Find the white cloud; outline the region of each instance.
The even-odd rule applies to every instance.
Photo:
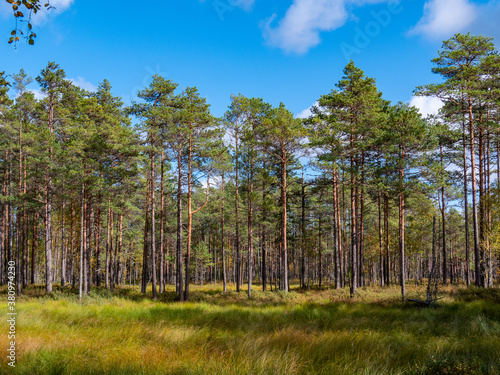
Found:
[[[34,94],[34,98],[38,100],[40,100],[44,99],[47,95],[42,92],[42,91],[36,89],[32,89],[28,91],[30,91]]]
[[[83,89],[88,91],[95,92],[97,89],[97,87],[91,83],[87,81],[82,77],[80,76],[75,77],[77,78],[70,78],[69,81],[71,81],[74,85],[79,87]]]
[[[410,34],[419,34],[438,39],[450,37],[454,34],[460,32],[467,30],[479,17],[479,10],[478,6],[469,0],[428,0],[424,5],[424,15],[418,23],[410,32]]]
[[[43,1],[41,2],[42,6],[40,10],[35,14],[32,15],[32,24],[36,26],[41,25],[52,18],[60,14],[69,8],[75,0],[50,0],[50,4],[53,8],[47,10],[43,5],[47,2]]]
[[[422,116],[426,117],[429,115],[437,115],[439,111],[444,105],[440,98],[432,97],[425,97],[415,96],[410,100],[410,105],[416,107],[422,115]]]
[[[316,102],[316,103],[309,107],[305,109],[296,115],[297,118],[305,119],[308,118],[312,115],[312,109],[313,107],[318,105],[318,102]]]
[[[280,48],[289,53],[303,54],[321,42],[320,36],[320,32],[327,31],[331,31],[342,27],[352,15],[348,10],[355,6],[359,6],[390,1],[394,3],[397,0],[293,0],[292,4],[287,11],[284,17],[275,23],[278,16],[275,13],[262,24],[264,37],[268,43],[272,46]]]
[[[75,0],[50,0],[50,5],[55,8],[48,10],[44,7],[45,1],[41,1],[41,8],[36,14],[32,13],[31,23],[35,26],[41,25],[46,21],[54,17],[68,9],[72,4]],[[7,3],[3,0],[0,0],[0,17],[4,19],[12,18],[13,25],[15,25],[13,14],[12,5]],[[24,13],[26,20],[29,12],[23,7],[19,9]]]
[[[284,17],[279,21],[277,26],[273,27],[272,25],[278,15],[274,14],[263,25],[264,36],[270,45],[278,47],[288,52],[299,53],[304,53],[320,43],[319,31],[330,31],[343,26],[348,18],[348,13],[345,6],[345,0],[294,0]]]
[[[424,14],[416,26],[410,30],[409,34],[418,34],[432,40],[439,40],[448,39],[458,32],[469,32],[473,35],[481,35],[495,38],[497,45],[500,38],[500,28],[498,28],[498,21],[500,18],[500,0],[478,1],[480,0],[426,0],[424,7]]]

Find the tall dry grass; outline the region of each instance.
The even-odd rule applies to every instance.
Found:
[[[50,296],[44,296],[42,287],[29,288],[18,300],[17,345],[17,366],[14,372],[8,369],[6,355],[0,358],[0,373],[39,374],[404,374],[464,373],[493,374],[500,372],[500,293],[498,289],[482,290],[453,287],[441,288],[444,297],[436,307],[422,308],[414,304],[401,302],[398,288],[373,287],[360,289],[357,298],[349,298],[348,291],[329,289],[295,290],[289,293],[255,291],[250,300],[244,292],[221,293],[219,284],[193,288],[192,302],[176,303],[174,290],[170,289],[155,303],[134,288],[120,288],[113,294],[106,290],[94,290],[80,303],[73,291],[57,290]],[[0,342],[7,343],[7,324],[4,318],[0,324]],[[415,297],[424,295],[424,287],[408,286],[408,293]],[[2,304],[7,307],[5,289],[1,289]]]

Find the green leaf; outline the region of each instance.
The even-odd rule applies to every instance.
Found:
[[[14,41],[14,37],[10,37],[8,43],[10,44]]]
[[[30,44],[28,45],[34,45],[34,40],[33,39],[29,39],[28,43]]]
[[[17,5],[13,5],[13,7],[12,7],[14,11],[17,11],[18,10],[18,6]]]
[[[32,24],[30,23],[28,23],[28,29],[31,30],[32,28]]]
[[[16,35],[16,30],[13,30],[11,33],[11,35]]]

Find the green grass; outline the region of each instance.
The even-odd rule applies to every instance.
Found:
[[[255,291],[251,299],[246,296],[246,291],[222,293],[220,284],[192,288],[192,302],[178,303],[171,288],[155,303],[132,288],[119,288],[112,294],[105,289],[94,290],[80,303],[74,291],[57,289],[51,296],[44,296],[42,287],[31,287],[17,301],[18,316],[17,329],[17,368],[12,371],[4,354],[0,359],[0,373],[37,374],[494,374],[500,373],[500,290],[490,290],[447,288],[446,295],[436,307],[420,308],[414,304],[401,302],[398,288],[360,288],[358,297],[350,300],[347,290],[337,291],[328,288],[303,291],[294,290],[290,294]],[[7,322],[2,318],[0,325],[0,342],[7,343]],[[408,295],[424,295],[424,287],[408,286]],[[2,305],[7,309],[5,287],[1,291]]]

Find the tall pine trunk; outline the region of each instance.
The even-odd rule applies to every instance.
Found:
[[[477,201],[476,173],[475,152],[475,137],[474,130],[473,109],[472,100],[473,99],[469,98],[469,105],[468,109],[469,117],[469,128],[470,144],[471,166],[472,190],[471,192],[472,196],[473,224],[474,247],[475,265],[475,282],[476,286],[481,286],[481,277],[479,243],[479,229],[478,224]]]
[[[156,275],[156,251],[155,220],[155,166],[154,162],[155,156],[153,150],[151,153],[151,202],[151,241],[150,239],[151,247],[151,253],[152,275],[152,291],[153,299],[156,300],[157,298],[157,290],[156,286],[157,282]],[[151,137],[151,146],[154,147],[154,139],[152,134]]]
[[[406,288],[405,284],[406,278],[405,250],[405,202],[404,191],[405,187],[404,178],[404,169],[405,168],[401,167],[399,173],[401,184],[401,190],[399,194],[399,239],[400,261],[400,282],[402,298],[404,301],[406,297]],[[405,158],[405,151],[403,147],[401,147],[401,162],[404,166]]]
[[[159,280],[159,292],[162,293],[165,291],[165,285],[164,270],[165,266],[164,251],[164,151],[162,148],[161,152],[160,169],[160,175],[161,173],[160,180],[160,262],[159,269],[160,267]]]
[[[466,285],[469,286],[470,284],[470,254],[469,231],[469,220],[468,193],[467,168],[467,159],[466,136],[466,129],[465,118],[462,125],[462,132],[463,154],[463,166],[464,188],[464,214],[465,222],[464,220],[465,238],[465,253],[466,257],[465,272]]]
[[[176,291],[179,296],[180,300],[183,301],[184,297],[182,279],[182,156],[181,151],[179,148],[177,155],[178,181],[177,194],[177,223],[176,260]]]

